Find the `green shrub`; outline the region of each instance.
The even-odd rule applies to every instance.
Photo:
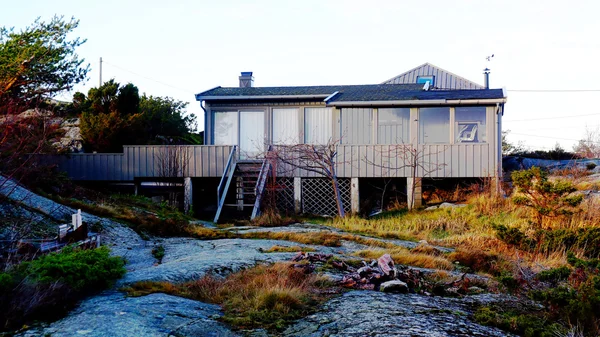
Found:
[[[570,181],[565,180],[549,181],[547,172],[537,167],[533,167],[527,170],[517,171],[513,172],[511,176],[513,183],[517,189],[518,194],[514,196],[512,200],[516,204],[532,208],[536,213],[537,224],[541,227],[544,217],[553,217],[570,215],[577,211],[579,205],[583,200],[583,195],[572,195],[577,190]]]
[[[506,309],[495,306],[484,306],[477,309],[474,316],[475,321],[483,325],[492,326],[524,336],[529,337],[552,337],[557,336],[557,333],[566,331],[565,328],[556,323],[548,323],[546,318],[542,315],[538,315],[527,313],[523,313],[516,310]]]
[[[57,319],[76,303],[80,299],[89,294],[105,289],[115,280],[123,276],[125,272],[123,259],[116,257],[110,257],[108,248],[104,247],[90,250],[81,250],[68,247],[60,252],[49,254],[32,261],[22,263],[5,272],[0,274],[0,329],[13,329],[33,320]]]
[[[157,260],[159,264],[163,262],[162,261],[165,255],[165,249],[163,245],[158,245],[152,249],[152,254]]]
[[[541,272],[536,275],[536,278],[541,281],[557,282],[566,280],[571,273],[571,269],[565,265],[560,267],[547,270]]]

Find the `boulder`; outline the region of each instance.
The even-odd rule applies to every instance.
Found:
[[[380,287],[380,291],[390,293],[408,293],[408,287],[406,283],[398,280],[391,280],[393,281],[388,281],[381,284]]]

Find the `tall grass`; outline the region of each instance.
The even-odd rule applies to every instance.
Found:
[[[209,276],[205,276],[195,281],[175,285],[167,282],[140,282],[124,289],[130,296],[142,296],[150,293],[161,292],[191,298],[197,300],[221,305],[225,313],[223,320],[239,328],[265,328],[273,331],[281,329],[290,321],[303,316],[315,310],[317,305],[328,298],[323,289],[331,288],[332,284],[323,277],[313,274],[306,274],[302,268],[295,268],[293,264],[287,263],[277,263],[269,266],[261,265],[229,275],[225,280]]]

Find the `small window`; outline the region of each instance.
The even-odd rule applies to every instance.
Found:
[[[450,142],[450,108],[446,107],[436,107],[434,108],[423,108],[419,109],[419,143],[424,144],[442,144]]]
[[[430,86],[433,86],[435,81],[435,76],[431,75],[426,75],[428,76],[417,76],[417,84],[424,84],[427,82],[429,82]]]
[[[305,138],[304,140],[306,144],[326,144],[332,140],[332,131],[333,127],[332,122],[332,108],[305,108],[305,121],[304,132]]]
[[[486,107],[455,107],[455,143],[482,143],[487,142],[486,125]]]
[[[215,111],[213,115],[213,145],[238,145],[238,111]]]

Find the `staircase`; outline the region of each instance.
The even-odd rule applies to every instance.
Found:
[[[218,188],[218,205],[217,212],[214,219],[214,223],[218,222],[221,212],[224,207],[235,208],[239,211],[243,211],[249,207],[253,207],[251,219],[259,215],[261,201],[270,168],[269,160],[236,160],[235,152],[236,148],[234,147]],[[227,195],[230,188],[235,188],[235,203],[226,203]]]

